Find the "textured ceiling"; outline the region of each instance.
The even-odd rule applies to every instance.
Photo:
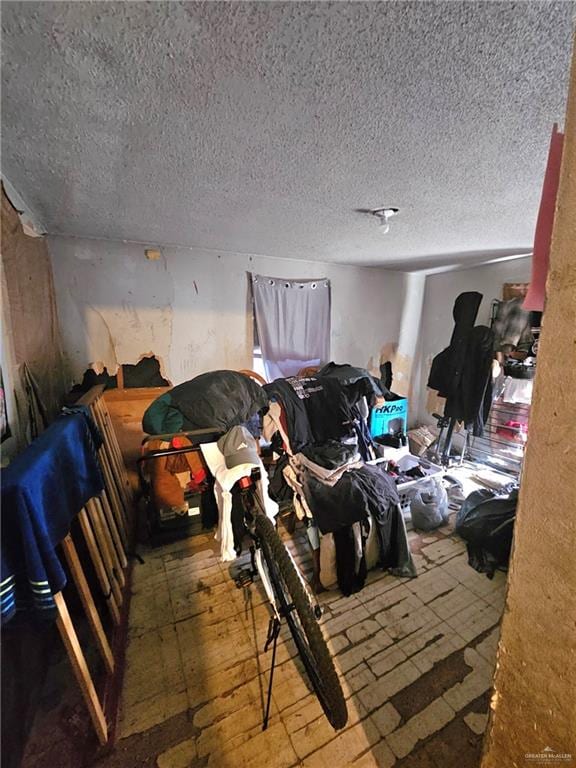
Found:
[[[574,2],[285,2],[146,2],[2,2],[3,51],[3,171],[50,232],[358,264],[418,266],[482,260],[484,254],[524,252],[531,247],[552,121],[564,121]],[[387,235],[381,235],[375,222],[354,209],[390,204],[401,208]]]

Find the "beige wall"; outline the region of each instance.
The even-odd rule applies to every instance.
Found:
[[[492,705],[492,715],[481,768],[511,768],[528,765],[525,754],[537,754],[547,747],[573,756],[570,762],[545,762],[556,765],[576,765],[576,61],[574,62],[567,114],[562,172],[553,238],[546,304],[523,477],[515,533],[515,540]]]
[[[157,261],[146,261],[143,246],[127,243],[58,237],[50,237],[49,241],[65,350],[76,380],[90,364],[104,362],[113,373],[118,363],[136,363],[142,355],[153,352],[162,361],[164,374],[176,385],[206,371],[221,368],[252,368],[253,340],[252,314],[248,292],[247,272],[295,279],[327,277],[332,281],[332,359],[378,370],[381,354],[398,342],[407,276],[394,271],[236,254],[219,254],[201,249],[162,248],[162,258]]]

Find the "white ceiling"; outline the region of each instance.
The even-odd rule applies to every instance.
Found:
[[[50,232],[344,263],[414,268],[479,261],[530,250],[552,123],[563,120],[567,90],[574,2],[146,2],[2,2],[3,53],[2,135],[3,171]],[[400,208],[388,235],[380,235],[376,222],[354,210],[392,204]]]

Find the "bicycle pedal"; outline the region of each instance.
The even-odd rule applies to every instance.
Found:
[[[246,588],[254,583],[254,580],[252,572],[248,570],[244,570],[246,571],[241,571],[235,579],[236,588],[241,589]]]
[[[314,606],[313,611],[315,616],[317,620],[321,620],[323,613],[323,608],[319,605],[318,604]]]

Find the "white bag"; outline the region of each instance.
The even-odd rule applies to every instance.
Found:
[[[433,478],[419,485],[412,499],[410,505],[412,522],[413,528],[425,531],[431,531],[445,524],[448,520],[449,513],[447,492],[442,483]]]

